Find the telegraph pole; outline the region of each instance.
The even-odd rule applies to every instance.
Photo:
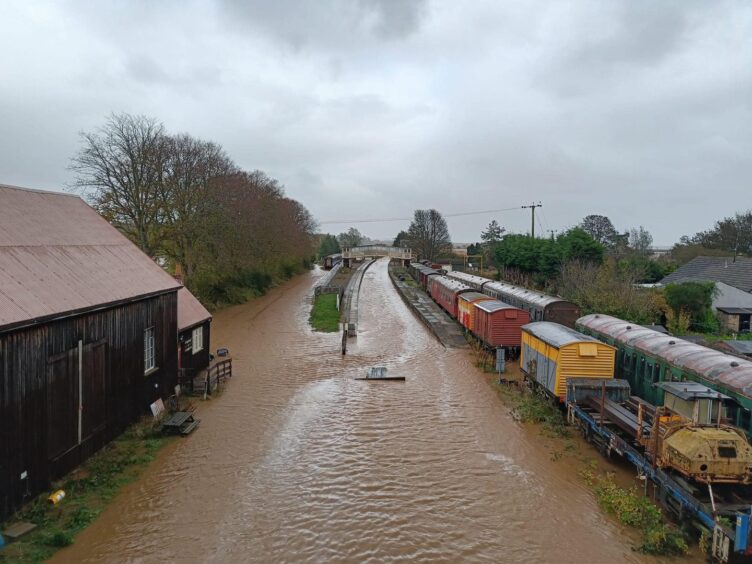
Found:
[[[531,209],[532,214],[531,231],[531,237],[535,239],[535,209],[541,207],[543,203],[539,202],[537,204],[533,202],[531,205],[521,206],[521,208],[526,209]]]

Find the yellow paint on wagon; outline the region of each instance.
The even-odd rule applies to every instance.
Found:
[[[555,364],[556,368],[554,383],[554,389],[549,391],[564,401],[566,397],[567,378],[613,378],[615,366],[616,349],[604,343],[587,340],[573,342],[557,347],[528,332],[523,329],[522,336],[521,367],[527,368],[526,345]],[[536,374],[529,374],[534,379]]]

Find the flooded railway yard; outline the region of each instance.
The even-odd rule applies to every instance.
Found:
[[[387,276],[387,262],[381,259],[366,272],[361,291],[358,336],[348,346],[348,356],[340,356],[340,334],[313,333],[308,324],[311,289],[320,271],[300,276],[257,300],[218,312],[213,323],[212,347],[227,346],[232,351],[235,375],[225,394],[199,405],[202,427],[190,437],[167,445],[138,481],[125,488],[100,517],[77,537],[74,545],[59,552],[52,562],[178,561],[183,562],[311,561],[316,562],[351,562],[405,560],[440,562],[658,562],[634,550],[635,534],[601,511],[592,491],[580,476],[581,461],[552,455],[552,441],[514,419],[467,350],[446,350],[403,303]],[[390,374],[405,374],[406,382],[356,382],[369,366],[387,366]],[[624,467],[619,477],[628,481],[633,474]]]

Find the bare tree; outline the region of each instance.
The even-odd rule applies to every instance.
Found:
[[[442,215],[435,209],[428,210],[415,210],[413,220],[408,230],[408,239],[413,250],[417,252],[420,257],[433,261],[441,255],[451,251],[451,241],[446,222]]]
[[[153,255],[151,226],[156,225],[160,211],[166,142],[163,125],[153,118],[123,114],[112,114],[103,127],[93,132],[81,132],[83,147],[73,159],[70,167],[77,175],[73,185],[82,191],[101,214],[126,234],[148,254]]]
[[[639,228],[634,228],[629,231],[629,247],[640,254],[647,255],[653,242],[653,238],[649,231],[646,230],[643,226],[639,226]]]
[[[194,138],[185,134],[170,137],[166,139],[166,157],[164,163],[163,181],[160,185],[160,211],[158,219],[160,235],[159,242],[161,251],[182,266],[184,282],[189,283],[196,269],[196,251],[206,238],[207,222],[215,211],[215,204],[210,192],[220,179],[237,172],[237,168],[219,145]]]

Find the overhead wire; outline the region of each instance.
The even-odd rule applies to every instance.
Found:
[[[340,220],[327,220],[318,222],[322,225],[327,224],[366,223],[388,222],[395,221],[411,221],[414,217],[399,217],[397,218],[378,218],[362,219]],[[459,217],[477,215],[502,212],[522,209],[521,205],[514,207],[466,212],[448,213],[443,213],[443,217]]]

